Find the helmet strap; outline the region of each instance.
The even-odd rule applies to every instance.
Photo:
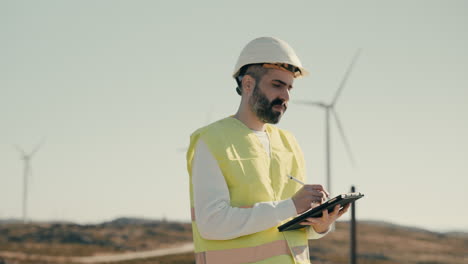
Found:
[[[236,81],[238,85],[236,88],[236,93],[237,91],[238,95],[242,95],[241,84],[243,76],[239,76],[235,78]]]
[[[294,77],[296,77],[300,75],[301,74],[300,70],[296,67],[292,65],[285,63],[266,63],[262,64],[262,67],[270,69],[276,69],[293,73]]]

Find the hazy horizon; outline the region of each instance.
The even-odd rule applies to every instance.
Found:
[[[30,220],[25,224],[60,223],[66,223],[82,225],[97,225],[121,219],[131,219],[149,221],[163,221],[181,223],[189,223],[192,221],[188,219],[183,219],[157,218],[144,217],[132,216],[121,216],[110,219],[105,219],[98,221],[84,221],[62,220],[46,219]],[[410,225],[406,225],[396,222],[392,222],[384,220],[374,219],[357,219],[357,223],[371,223],[387,225],[393,225],[401,227],[414,229],[419,230],[425,230],[430,232],[443,233],[464,233],[468,234],[468,230],[456,229],[434,229],[426,228],[419,226]],[[22,218],[7,218],[5,219],[0,219],[0,223],[5,222],[9,222],[22,223]],[[347,223],[351,221],[350,219],[343,219],[341,218],[336,221],[341,222]]]

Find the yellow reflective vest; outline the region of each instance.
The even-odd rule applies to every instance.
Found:
[[[189,148],[187,154],[187,166],[190,177],[190,195],[191,199],[193,236],[195,247],[196,264],[233,264],[248,263],[277,264],[298,263],[302,264],[309,263],[309,252],[306,228],[292,231],[280,232],[275,227],[255,233],[228,240],[208,240],[203,238],[198,231],[194,211],[193,191],[191,174],[195,147],[199,139],[202,139],[216,160],[229,188],[231,206],[245,208],[261,202],[285,200],[293,196],[300,187],[297,183],[288,179],[287,175],[291,175],[305,182],[304,160],[302,152],[294,137],[289,133],[271,125],[266,124],[266,129],[270,142],[270,157],[254,132],[247,127],[240,121],[232,117],[228,117],[197,130],[191,135]]]

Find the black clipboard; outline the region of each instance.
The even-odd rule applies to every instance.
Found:
[[[337,204],[340,204],[340,210],[346,205],[355,201],[361,198],[365,195],[359,192],[352,193],[342,194],[331,199],[316,207],[305,212],[291,220],[278,227],[279,232],[298,229],[306,227],[305,225],[300,225],[306,218],[313,217],[321,217],[323,210],[328,209],[328,212],[332,212],[334,208]]]

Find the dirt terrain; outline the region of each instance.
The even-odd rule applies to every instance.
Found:
[[[83,263],[108,263],[131,264],[162,263],[167,264],[194,264],[192,249],[191,226],[187,223],[122,218],[113,221],[95,225],[79,225],[68,223],[4,224],[0,224],[0,264]],[[399,264],[403,263],[414,264],[468,264],[468,233],[440,233],[414,228],[394,225],[381,222],[360,222],[358,226],[358,264]],[[339,222],[336,226],[336,230],[320,240],[309,241],[312,264],[348,263],[349,253],[349,226],[347,222]]]
[[[191,224],[187,223],[172,222],[126,218],[121,218],[113,221],[94,225],[81,225],[70,223],[35,223],[23,225],[19,223],[5,224],[0,225],[0,251],[10,251],[53,256],[88,256],[96,254],[102,254],[132,252],[151,250],[173,246],[175,244],[187,243],[192,241]]]

